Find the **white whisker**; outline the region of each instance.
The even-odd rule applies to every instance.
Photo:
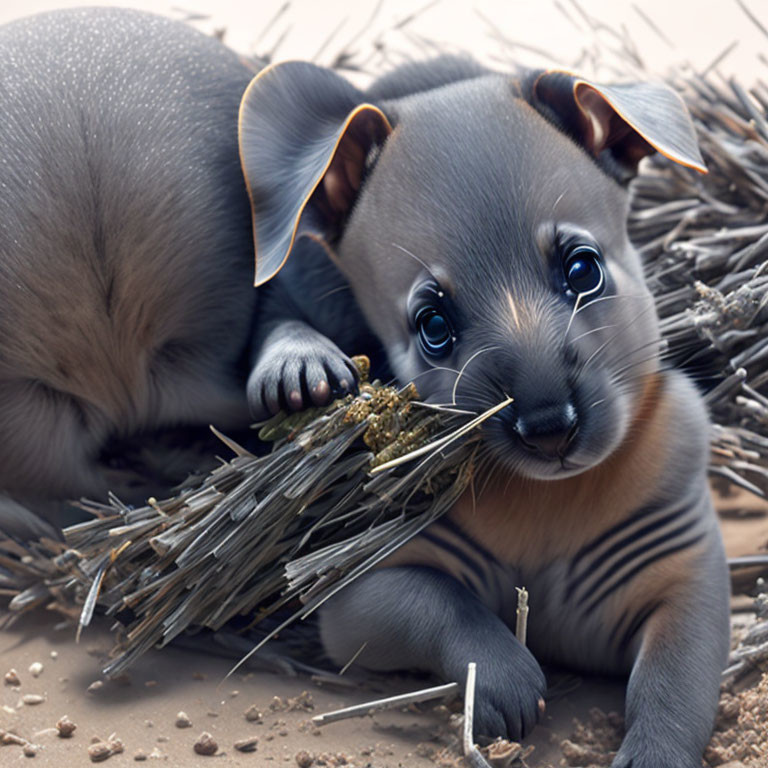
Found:
[[[482,348],[471,355],[464,364],[459,372],[452,389],[452,404],[456,406],[456,397],[458,385],[468,365],[478,356],[483,353],[497,349],[499,347],[495,345],[490,347]]]
[[[579,293],[577,297],[564,334],[563,339],[564,343],[567,340],[568,334],[575,316],[578,311],[579,306],[582,298],[585,294]]]
[[[415,406],[421,407],[447,413],[463,415],[477,415],[475,411],[470,411],[449,407],[452,404],[433,404],[418,400],[415,400],[411,403]]]
[[[577,314],[588,308],[596,305],[601,302],[610,300],[635,298],[636,299],[646,299],[653,302],[653,297],[648,294],[613,294],[608,296],[599,297],[590,301],[578,310]]]
[[[351,285],[343,285],[332,289],[321,295],[319,298],[320,301],[324,300],[336,293],[342,292],[346,290],[351,290]]]
[[[638,320],[649,311],[655,309],[655,303],[650,304],[624,323],[620,325],[619,330],[597,348],[581,366],[577,374],[577,381],[587,369],[588,365],[596,358],[598,354],[605,350],[609,344],[617,339],[625,328]]]
[[[617,327],[616,324],[610,324],[591,329],[583,333],[578,336],[573,338],[569,343],[572,344],[585,337],[593,333],[612,328]]]
[[[412,377],[411,377],[410,381],[413,382],[425,375],[436,372],[443,371],[457,375],[460,374],[458,370],[448,367],[438,366],[434,366]],[[397,382],[397,378],[393,378],[389,384],[391,386]]]
[[[437,281],[431,270],[427,264],[421,258],[417,256],[407,249],[400,245],[396,243],[392,242],[391,245],[404,253],[412,258],[416,261]]]
[[[404,455],[381,464],[371,469],[371,474],[376,474],[412,460],[424,454],[430,454],[440,450],[454,442],[509,405],[513,402],[512,398],[508,398],[490,408],[449,434],[433,441]]]

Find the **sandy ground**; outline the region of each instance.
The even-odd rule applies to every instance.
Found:
[[[426,687],[423,679],[394,676],[373,682],[363,689],[343,692],[320,687],[307,678],[292,678],[265,673],[238,673],[225,680],[232,661],[173,648],[150,652],[123,680],[106,682],[99,690],[88,692],[88,687],[99,678],[100,660],[111,645],[106,622],[88,630],[78,646],[74,642],[72,629],[52,631],[50,618],[39,614],[2,633],[0,652],[0,670],[4,674],[12,668],[18,671],[21,687],[0,686],[0,729],[10,730],[39,746],[31,766],[89,766],[88,748],[94,739],[108,740],[113,733],[124,743],[125,751],[109,758],[109,765],[133,763],[138,749],[148,756],[155,749],[167,766],[242,766],[297,765],[296,755],[305,750],[315,757],[344,755],[349,764],[358,768],[434,768],[436,762],[424,756],[443,747],[450,728],[443,712],[429,705],[407,711],[388,712],[313,728],[307,721],[314,714]],[[584,681],[576,692],[551,704],[544,720],[527,743],[537,746],[529,765],[536,767],[559,764],[559,741],[571,734],[573,717],[585,718],[593,705],[608,710],[621,708],[622,686],[612,681]],[[314,709],[289,711],[270,709],[275,696],[294,699],[308,690]],[[196,755],[192,746],[203,730],[211,733],[220,747],[215,758]],[[19,745],[0,746],[0,765],[11,766],[27,760]],[[72,738],[60,738],[54,724],[65,714],[78,726]],[[258,747],[254,753],[240,753],[233,748],[234,742],[252,736],[259,737]],[[243,713],[253,705],[262,712],[262,723],[248,722]],[[193,726],[181,730],[174,725],[178,711],[185,711]],[[23,704],[24,694],[43,696],[45,700],[36,705]],[[43,672],[35,679],[27,669],[35,662],[43,663]]]
[[[13,730],[39,746],[35,758],[26,758],[19,746],[0,746],[0,766],[12,766],[32,759],[31,766],[89,766],[88,747],[93,739],[108,739],[114,732],[123,742],[126,750],[109,758],[108,765],[132,764],[137,750],[167,766],[233,765],[244,766],[297,765],[296,755],[304,750],[316,757],[343,754],[353,766],[422,768],[436,764],[422,755],[438,745],[434,734],[446,731],[445,718],[428,706],[421,711],[394,712],[326,726],[320,731],[305,726],[310,715],[384,695],[424,687],[421,679],[393,678],[378,682],[375,689],[341,692],[317,687],[311,681],[262,673],[237,674],[225,681],[229,660],[172,648],[149,653],[124,681],[107,683],[98,691],[87,693],[88,686],[99,677],[100,659],[110,644],[106,623],[90,628],[79,645],[74,644],[72,628],[54,632],[50,615],[30,617],[0,634],[0,675],[15,667],[21,680],[20,688],[0,684],[0,729]],[[427,37],[450,49],[467,50],[498,67],[510,53],[509,41],[517,41],[516,58],[532,63],[573,64],[590,40],[589,24],[572,0],[480,0],[476,2],[387,0],[376,15],[377,2],[294,0],[286,14],[280,15],[283,0],[244,3],[240,0],[180,0],[181,8],[150,0],[126,0],[112,5],[130,5],[180,18],[202,16],[191,21],[204,31],[223,30],[227,42],[242,53],[273,53],[275,59],[306,58],[327,64],[344,44],[365,52],[378,37],[396,56],[428,53]],[[717,67],[724,77],[737,73],[747,82],[767,72],[762,53],[766,39],[735,0],[645,0],[640,4],[602,0],[582,0],[580,7],[593,17],[617,28],[625,25],[653,72],[688,61],[701,72],[724,51],[730,50]],[[544,721],[529,741],[537,748],[528,763],[536,768],[559,763],[559,741],[569,735],[574,717],[586,718],[591,706],[620,710],[624,686],[615,682],[584,681],[574,693],[551,703]],[[768,506],[738,498],[722,502],[729,555],[748,554],[768,542]],[[32,12],[85,4],[80,0],[4,0],[0,5],[0,23]],[[297,697],[306,689],[312,696],[314,711],[272,711],[273,697]],[[202,731],[210,731],[220,746],[215,758],[196,755],[192,746]],[[53,725],[65,714],[79,726],[70,739],[59,739]],[[233,748],[234,741],[252,736],[259,737],[257,751],[242,754]],[[768,22],[765,2],[745,0],[745,6]],[[243,713],[254,704],[263,714],[263,723],[247,722]],[[187,712],[193,727],[179,730],[173,723],[179,710]],[[42,662],[43,670],[37,679],[27,671],[32,662]],[[24,694],[44,696],[42,704],[23,704]],[[427,8],[410,24],[401,24],[416,9]],[[663,37],[653,30],[643,14],[664,29]],[[265,24],[276,16],[274,24],[264,33]],[[738,510],[749,507],[751,514],[742,516]],[[554,53],[543,57],[537,49]]]
[[[427,767],[431,763],[412,754],[418,742],[427,740],[438,720],[399,713],[328,726],[321,732],[306,725],[311,714],[364,701],[377,693],[339,695],[316,687],[308,680],[253,673],[237,674],[225,680],[231,661],[172,648],[148,654],[123,680],[106,682],[99,690],[88,693],[88,686],[99,678],[99,662],[111,645],[105,623],[87,632],[79,645],[73,644],[71,631],[53,632],[45,616],[38,616],[3,634],[0,668],[5,672],[13,664],[23,682],[19,689],[5,686],[0,690],[0,728],[12,729],[41,746],[33,764],[45,766],[74,766],[91,764],[86,750],[95,737],[106,741],[114,732],[125,744],[125,753],[110,757],[110,765],[133,762],[138,749],[148,756],[155,750],[169,766],[228,765],[236,766],[297,765],[295,755],[303,750],[315,755],[344,753],[354,765]],[[275,697],[296,697],[309,689],[315,711],[274,711],[269,707]],[[220,747],[215,758],[194,754],[193,745],[203,731],[209,731]],[[54,724],[65,714],[79,726],[70,739],[59,738]],[[26,759],[18,746],[0,747],[0,764],[4,766]],[[259,740],[255,753],[240,753],[232,747],[235,741],[256,735]],[[20,697],[30,693],[45,696],[45,702],[34,706],[19,705]],[[254,704],[263,714],[263,722],[248,722],[243,713]],[[185,711],[193,726],[183,729],[174,726],[178,711]],[[37,679],[26,670],[36,660],[45,666]],[[391,681],[392,692],[408,691],[408,682]]]
[[[109,765],[133,763],[137,750],[169,766],[229,765],[234,766],[298,765],[296,756],[304,751],[328,765],[340,764],[339,755],[358,768],[434,768],[436,762],[427,756],[444,747],[451,732],[443,711],[430,705],[312,728],[308,721],[311,715],[427,686],[423,679],[395,676],[366,681],[362,686],[343,691],[319,686],[307,677],[294,678],[262,672],[237,673],[226,679],[233,662],[219,657],[173,648],[150,652],[123,680],[109,681],[96,691],[88,692],[111,645],[107,621],[88,629],[79,644],[75,644],[73,627],[53,630],[54,618],[42,613],[25,618],[0,634],[0,674],[16,669],[22,686],[0,685],[0,729],[11,730],[39,746],[33,765],[56,767],[90,765],[87,749],[93,739],[107,740],[114,733],[124,742],[125,752],[109,757]],[[544,720],[526,743],[536,746],[528,764],[534,768],[560,765],[560,742],[572,733],[574,717],[587,720],[591,707],[622,711],[623,687],[622,681],[584,679],[571,692],[550,702]],[[729,555],[749,554],[768,544],[768,503],[742,495],[718,503],[725,515],[723,526]],[[313,708],[290,711],[271,707],[275,697],[299,698],[304,690],[310,692]],[[211,733],[220,747],[215,758],[196,755],[192,746],[203,730]],[[10,766],[27,760],[20,746],[0,746],[0,766]],[[79,726],[71,739],[58,738],[54,725],[64,714]],[[255,753],[241,753],[233,748],[235,741],[253,736],[259,739]],[[174,723],[179,710],[188,714],[193,727],[179,730]],[[244,712],[253,705],[263,714],[262,723],[246,721]],[[32,705],[23,703],[24,694],[43,696],[45,701]],[[43,663],[43,672],[36,678],[27,670],[35,662]],[[555,676],[565,688],[568,680]]]

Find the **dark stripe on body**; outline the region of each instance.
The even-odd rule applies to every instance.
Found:
[[[629,571],[615,583],[606,587],[594,597],[590,603],[584,608],[583,615],[586,617],[605,599],[611,594],[624,585],[641,571],[655,562],[663,558],[693,546],[702,540],[706,535],[706,533],[702,533],[683,543],[652,554]]]
[[[663,545],[687,532],[698,522],[698,518],[692,518],[667,533],[657,537],[633,549],[617,560],[602,576],[598,582],[603,583],[608,582],[612,578],[624,567],[640,556],[651,550]],[[591,595],[588,590],[578,601],[579,606],[583,605]],[[636,539],[632,538],[629,542],[630,544]]]
[[[595,539],[585,545],[579,550],[571,561],[570,570],[571,575],[575,571],[579,562],[605,542],[615,535],[629,528],[636,523],[661,510],[660,504],[643,508],[638,512],[626,519],[621,521],[605,531]]]
[[[595,572],[601,566],[613,556],[636,541],[661,528],[679,517],[686,511],[686,507],[682,507],[642,527],[635,532],[616,542],[602,554],[589,563],[586,569],[578,576],[574,575],[576,559],[571,562],[569,576],[570,582],[564,599],[569,600],[580,586],[588,580]],[[642,514],[648,514],[648,510],[644,510]]]
[[[470,553],[464,551],[455,545],[447,541],[436,535],[433,531],[425,530],[420,535],[438,547],[454,556],[459,562],[467,566],[478,579],[480,583],[485,589],[489,589],[485,573],[479,564],[472,558]]]
[[[623,656],[628,650],[630,645],[639,631],[650,617],[661,605],[661,601],[657,601],[649,604],[639,611],[622,636],[617,647],[618,653]]]
[[[492,553],[470,535],[460,526],[448,517],[444,516],[436,525],[450,531],[463,540],[465,540],[491,565],[503,568],[502,565]]]

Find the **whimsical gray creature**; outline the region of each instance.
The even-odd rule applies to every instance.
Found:
[[[514,79],[452,57],[402,68],[361,93],[332,71],[292,62],[253,73],[232,51],[180,24],[132,11],[88,9],[40,15],[0,28],[2,165],[0,207],[0,530],[19,536],[51,531],[28,508],[56,522],[60,502],[76,496],[127,495],[104,459],[110,441],[156,430],[212,423],[226,431],[282,408],[297,410],[356,388],[350,352],[370,350],[401,381],[416,380],[424,398],[479,412],[511,395],[515,402],[484,425],[484,459],[473,488],[451,513],[329,602],[319,622],[326,651],[339,663],[352,658],[373,669],[419,668],[447,680],[462,680],[468,661],[478,664],[477,723],[484,734],[519,737],[536,721],[546,685],[537,658],[601,672],[631,672],[627,701],[627,734],[614,765],[621,768],[697,767],[711,728],[728,640],[728,584],[722,545],[707,488],[707,416],[695,389],[682,375],[661,365],[655,308],[626,235],[627,184],[642,157],[656,150],[685,165],[703,169],[687,114],[675,94],[653,85],[598,86],[561,72],[526,72]],[[516,586],[525,584],[532,598],[528,651],[509,629]],[[252,288],[254,238],[258,285]]]
[[[487,71],[470,61],[447,58],[403,67],[360,93],[334,73],[306,64],[288,63],[263,70],[248,88],[241,111],[241,154],[253,204],[258,280],[269,280],[287,317],[269,312],[272,330],[258,353],[249,384],[252,405],[266,415],[292,400],[299,385],[285,374],[317,331],[308,299],[340,307],[344,294],[320,271],[323,258],[300,243],[318,242],[349,283],[348,294],[382,344],[398,381],[415,380],[424,398],[479,413],[511,396],[515,401],[483,425],[485,448],[475,483],[451,512],[329,601],[321,613],[321,633],[328,654],[341,665],[351,660],[377,671],[418,667],[443,679],[463,681],[469,661],[478,663],[477,723],[481,733],[517,738],[529,731],[542,711],[545,681],[537,658],[599,673],[631,673],[626,701],[627,732],[613,768],[697,768],[711,731],[729,639],[729,583],[721,538],[707,484],[708,418],[700,396],[684,375],[661,364],[656,309],[626,232],[627,186],[641,158],[655,151],[699,171],[704,169],[687,111],[676,93],[647,83],[601,87],[564,72],[522,72],[519,79]],[[530,591],[529,649],[513,635],[516,585]],[[291,308],[303,303],[307,325],[297,326]],[[336,310],[337,331],[353,321],[353,314]]]

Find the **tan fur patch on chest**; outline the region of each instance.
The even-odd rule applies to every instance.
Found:
[[[529,566],[535,568],[556,558],[571,556],[585,543],[647,503],[653,497],[664,470],[666,433],[670,425],[669,410],[661,376],[655,375],[648,378],[635,418],[622,446],[600,466],[574,477],[558,481],[542,481],[504,477],[493,478],[480,497],[474,497],[471,489],[465,493],[448,515],[502,563],[513,563],[525,569]]]
[[[623,445],[603,464],[578,476],[559,481],[537,481],[503,475],[491,479],[478,497],[470,487],[448,514],[448,518],[501,563],[527,571],[537,569],[556,559],[571,557],[586,543],[648,502],[653,497],[664,470],[666,434],[670,424],[670,411],[661,376],[653,375],[648,378],[635,418]],[[418,536],[386,561],[384,565],[421,564],[440,567],[446,555],[436,551],[428,540]]]

